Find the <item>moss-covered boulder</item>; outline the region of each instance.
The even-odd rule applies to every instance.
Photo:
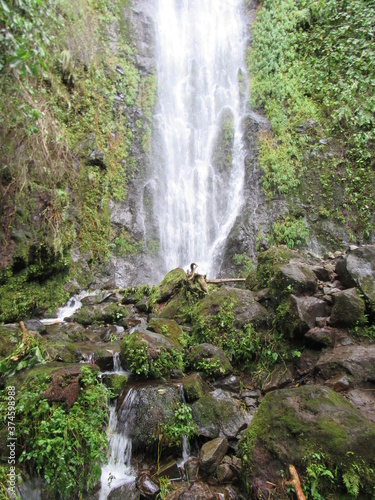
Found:
[[[0,326],[0,359],[5,358],[11,354],[15,348],[19,340],[21,331],[19,325],[8,324],[10,325],[6,325]]]
[[[173,295],[177,294],[180,289],[188,284],[187,276],[185,271],[181,268],[176,268],[168,273],[160,283],[157,287],[155,294],[157,303],[165,302],[170,299]]]
[[[252,417],[243,407],[240,401],[231,397],[229,393],[220,389],[214,391],[206,394],[192,405],[192,412],[194,421],[198,428],[199,435],[212,439],[219,437],[225,437],[229,440],[239,439],[241,432],[248,426],[252,419]]]
[[[181,404],[181,399],[177,386],[164,384],[162,385],[155,385],[155,383],[146,382],[140,387],[131,388],[121,403],[118,413],[118,432],[125,432],[132,440],[132,453],[136,455],[138,452],[142,453],[146,453],[150,456],[156,455],[158,448],[158,434],[161,425],[173,423],[175,409]]]
[[[146,330],[144,331],[136,331],[126,337],[121,341],[120,346],[121,359],[128,368],[134,373],[150,378],[161,378],[167,376],[173,369],[183,371],[183,358],[181,349],[163,335]]]
[[[163,335],[180,349],[182,347],[180,343],[180,339],[183,332],[181,328],[175,320],[171,320],[163,318],[154,317],[149,320],[147,327],[148,330],[159,334]]]
[[[251,324],[256,327],[262,328],[267,326],[269,319],[269,314],[266,309],[255,300],[255,295],[250,290],[246,290],[235,288],[223,287],[204,297],[204,299],[198,302],[194,309],[193,313],[196,322],[201,321],[207,325],[213,321],[215,322],[215,318],[220,318],[225,321],[232,321],[234,328],[242,328],[247,324]]]
[[[116,324],[121,325],[124,320],[129,316],[130,312],[125,306],[113,303],[105,303],[101,304],[97,304],[92,306],[83,306],[71,317],[71,321],[79,323],[82,325],[101,324]]]
[[[343,258],[338,261],[336,267],[336,273],[338,274],[339,278],[346,287],[351,287],[358,286],[365,297],[373,313],[375,313],[375,245],[367,245],[355,249],[351,251]]]
[[[357,288],[351,288],[337,292],[332,295],[334,304],[330,316],[330,324],[334,326],[353,327],[357,325],[362,325],[366,323],[365,310],[365,302],[358,292]]]
[[[295,295],[291,295],[278,306],[276,318],[277,325],[280,331],[288,337],[293,338],[300,338],[309,330],[316,326],[316,317],[323,317],[327,315],[327,306],[326,302],[315,297],[305,296],[300,297]]]
[[[117,398],[125,387],[129,378],[126,375],[114,373],[112,374],[105,375],[101,378],[105,386],[111,390],[111,395],[113,398]]]
[[[200,398],[205,394],[210,391],[209,385],[204,380],[199,373],[193,373],[183,378],[182,382],[184,393],[185,398],[188,403],[192,403]]]
[[[272,247],[258,256],[257,276],[260,287],[266,287],[270,289],[271,296],[274,302],[279,303],[282,298],[291,293],[298,294],[311,294],[315,292],[317,284],[317,278],[312,268],[305,263],[302,256],[297,251],[293,251],[286,247],[281,246],[279,247]]]
[[[281,469],[286,470],[290,464],[294,464],[300,474],[303,485],[311,483],[314,478],[313,474],[315,470],[315,483],[316,491],[323,495],[333,490],[340,497],[345,491],[345,483],[349,487],[355,483],[361,492],[361,498],[372,498],[375,485],[375,477],[373,472],[375,465],[375,425],[366,419],[345,398],[326,387],[316,386],[305,386],[297,388],[275,391],[267,394],[262,401],[254,418],[239,444],[239,451],[243,464],[243,479],[249,486],[267,481],[276,483]]]
[[[188,361],[191,368],[200,372],[205,377],[212,380],[219,378],[225,377],[233,372],[233,368],[229,360],[221,348],[207,343],[203,343],[196,346],[191,347],[188,357]]]

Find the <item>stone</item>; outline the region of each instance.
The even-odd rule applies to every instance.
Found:
[[[216,498],[214,494],[210,489],[209,486],[204,483],[194,483],[190,488],[184,491],[178,496],[178,500],[213,500]]]
[[[199,373],[193,373],[183,378],[182,382],[185,398],[188,403],[192,403],[197,400],[205,394],[211,390],[207,384]]]
[[[375,382],[375,345],[351,345],[343,346],[339,345],[334,349],[323,354],[319,359],[316,365],[317,372],[326,380],[331,378],[336,375],[340,374],[344,371],[351,375],[355,384],[359,384],[365,382]]]
[[[341,464],[345,464],[349,453],[353,453],[357,463],[363,464],[363,468],[358,473],[359,484],[363,484],[362,494],[372,490],[375,478],[367,476],[365,471],[375,467],[375,425],[364,418],[346,398],[324,386],[314,385],[307,385],[296,388],[283,389],[265,394],[250,427],[245,433],[238,446],[238,453],[243,459],[242,476],[249,484],[253,484],[255,480],[266,481],[276,484],[280,468],[286,469],[291,464],[304,471],[304,465],[310,449],[317,450],[337,464],[338,474],[342,474],[347,469]],[[322,488],[318,491],[325,497],[328,492]],[[340,497],[340,490],[335,493]],[[270,464],[278,464],[274,468]],[[250,455],[248,449],[252,450]]]
[[[291,338],[295,337],[300,338],[310,329],[315,328],[316,318],[319,317],[325,316],[327,307],[326,302],[315,297],[306,296],[300,297],[295,295],[291,295],[287,304],[287,311],[282,319],[281,328],[284,328]]]
[[[240,391],[241,383],[240,377],[235,375],[229,375],[229,376],[214,382],[213,385],[214,387],[223,389],[228,391],[235,392],[235,393]]]
[[[226,438],[219,437],[205,443],[201,448],[200,453],[200,457],[199,462],[201,471],[206,474],[213,474],[220,463],[224,457],[228,449],[228,442]]]
[[[334,338],[335,332],[333,328],[327,327],[319,328],[321,327],[316,327],[311,329],[305,333],[304,338],[307,344],[313,348],[317,348],[320,349],[324,347],[330,347],[334,345]]]
[[[181,349],[180,339],[183,332],[182,329],[175,320],[162,318],[153,317],[149,321],[146,328],[150,331],[163,335]]]
[[[215,474],[217,479],[219,483],[229,483],[234,479],[235,475],[233,468],[229,463],[222,463],[216,468],[216,472]]]
[[[277,285],[283,289],[290,287],[294,293],[314,293],[317,286],[317,279],[315,274],[305,263],[292,261],[283,265],[279,269],[278,281]]]
[[[152,478],[146,473],[142,473],[137,479],[137,485],[140,492],[141,496],[148,498],[153,498],[160,492],[160,488],[158,484],[152,480]]]
[[[163,280],[159,283],[158,288],[158,296],[156,302],[160,303],[165,302],[171,298],[175,294],[184,286],[187,286],[188,281],[187,276],[184,270],[180,268],[176,268],[168,273]]]
[[[243,407],[240,401],[231,397],[229,393],[220,389],[214,391],[203,396],[199,400],[192,404],[192,411],[193,419],[198,428],[199,435],[211,439],[219,437],[225,437],[233,440],[237,439],[240,432],[247,428],[253,417]]]
[[[373,312],[375,312],[375,245],[367,245],[356,248],[352,251],[348,252],[344,258],[339,259],[336,265],[336,272],[342,282],[347,288],[351,287],[358,286],[368,302]]]
[[[130,314],[128,309],[124,306],[112,303],[104,303],[100,304],[96,304],[91,306],[83,306],[70,318],[72,322],[76,322],[82,325],[101,324],[113,324],[115,323],[121,326],[122,321],[126,319]]]
[[[291,372],[283,365],[278,367],[272,372],[270,376],[266,381],[262,388],[265,393],[284,387],[289,384],[293,382],[293,378]]]
[[[97,166],[103,169],[106,169],[107,167],[105,159],[105,155],[103,151],[96,149],[94,149],[90,152],[88,160],[88,164],[93,166]]]
[[[343,290],[333,294],[333,305],[330,318],[330,325],[337,326],[352,327],[365,324],[366,320],[365,315],[365,305],[364,300],[360,296],[356,288],[351,288],[349,289]]]
[[[346,374],[340,374],[326,381],[325,384],[326,385],[332,389],[337,392],[345,391],[349,390],[350,386],[350,382]]]
[[[152,477],[154,477],[158,479],[161,477],[165,477],[170,479],[173,480],[177,480],[181,479],[181,476],[179,468],[177,462],[174,460],[168,460],[168,461],[160,463],[157,473]]]
[[[28,320],[25,320],[24,323],[25,328],[28,330],[34,331],[39,333],[43,335],[43,334],[47,333],[46,325],[45,325],[40,321],[36,319],[32,319]]]
[[[192,482],[196,481],[198,479],[199,463],[199,458],[195,457],[189,457],[186,461],[184,465],[185,472],[186,476],[186,480]]]
[[[194,370],[198,370],[200,372],[207,378],[212,379],[221,378],[233,372],[233,368],[229,360],[221,348],[207,343],[203,343],[196,346],[191,347],[188,356],[188,360],[190,365]]]
[[[108,496],[108,500],[140,500],[140,491],[137,489],[135,480],[131,481],[126,483],[114,489],[110,492]]]

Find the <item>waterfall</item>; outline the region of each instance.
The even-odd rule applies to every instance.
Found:
[[[156,111],[154,118],[159,153],[154,202],[154,210],[158,217],[161,255],[164,261],[164,273],[175,267],[185,267],[193,261],[200,265],[200,272],[205,271],[213,275],[226,239],[243,202],[244,162],[241,122],[245,112],[246,99],[244,79],[245,71],[244,57],[246,41],[246,35],[242,12],[242,0],[158,0],[156,29],[158,90]]]
[[[125,425],[122,426],[121,433],[118,429],[118,420],[116,410],[116,403],[110,406],[108,430],[109,442],[109,462],[102,468],[101,483],[101,489],[99,495],[99,500],[106,500],[110,491],[124,484],[129,483],[134,481],[135,477],[130,464],[131,456],[131,440],[127,435],[126,428],[127,414],[130,414],[135,395],[135,391],[130,389],[122,405],[122,413],[124,417]]]

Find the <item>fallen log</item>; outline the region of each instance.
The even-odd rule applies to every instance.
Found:
[[[247,280],[244,278],[224,278],[222,279],[208,279],[205,281],[209,284],[218,284],[228,282],[244,282]]]

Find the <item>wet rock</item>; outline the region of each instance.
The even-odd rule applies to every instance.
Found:
[[[158,443],[158,437],[157,439],[159,425],[165,423],[170,423],[174,417],[174,409],[178,407],[181,402],[181,398],[176,386],[164,384],[162,385],[149,382],[145,382],[133,388],[132,401],[130,412],[128,406],[128,401],[126,398],[119,402],[118,419],[118,428],[120,431],[125,427],[128,435],[132,440],[132,450],[135,456],[139,453],[148,453],[150,457],[157,455]]]
[[[208,474],[213,474],[221,461],[224,457],[228,449],[228,442],[226,438],[220,437],[207,442],[201,447],[200,454],[200,469],[203,473]]]
[[[187,402],[191,403],[197,400],[205,394],[211,390],[208,385],[204,380],[199,373],[193,373],[183,378],[182,383],[185,397]]]
[[[158,479],[161,477],[165,477],[173,480],[177,480],[181,478],[181,476],[179,468],[176,461],[174,460],[167,460],[169,461],[160,463],[158,470],[154,477]]]
[[[192,405],[192,409],[193,419],[197,426],[200,435],[212,439],[219,437],[225,437],[228,439],[236,439],[240,432],[244,430],[249,424],[253,417],[248,412],[243,409],[241,402],[231,397],[230,394],[220,389],[207,394],[202,397]]]
[[[335,332],[333,328],[327,327],[322,328],[316,327],[306,332],[304,336],[307,344],[313,348],[317,348],[320,349],[324,347],[330,347],[334,345]]]
[[[219,483],[229,483],[234,479],[235,475],[233,468],[229,463],[222,463],[216,468],[216,472],[215,475]]]
[[[240,329],[247,324],[251,324],[259,328],[266,327],[269,320],[269,313],[263,306],[256,302],[254,293],[249,290],[244,290],[236,288],[231,288],[223,287],[218,290],[208,295],[198,303],[195,309],[195,313],[202,317],[205,323],[209,322],[210,317],[218,314],[224,304],[233,304],[233,314],[235,326]]]
[[[320,317],[325,315],[327,306],[325,302],[315,297],[299,297],[292,294],[289,299],[288,310],[283,319],[282,327],[289,333],[290,337],[300,337],[310,329],[314,328],[315,326],[316,317]]]
[[[152,479],[148,474],[144,473],[139,476],[137,480],[137,485],[141,495],[142,496],[146,498],[153,498],[159,493],[160,489],[159,485],[155,482]]]
[[[124,375],[113,373],[114,374],[106,375],[102,376],[102,380],[105,386],[111,389],[112,394],[112,398],[117,398],[125,387],[129,378],[125,375]]]
[[[359,384],[368,381],[375,382],[375,345],[370,345],[366,346],[360,345],[350,345],[348,346],[339,346],[331,351],[327,352],[320,357],[316,365],[316,371],[326,379],[329,379],[336,375],[341,374],[343,371],[352,375],[355,384]]]
[[[213,385],[214,387],[233,392],[235,392],[235,393],[240,391],[241,383],[240,377],[235,375],[231,375],[224,378],[214,382]]]
[[[194,483],[192,486],[180,494],[177,500],[213,500],[216,498],[214,494],[210,489],[209,486],[204,483]]]
[[[262,388],[265,393],[278,389],[282,388],[289,384],[293,382],[293,378],[291,372],[283,365],[276,368],[271,374],[269,378],[263,386]]]
[[[140,500],[140,492],[137,488],[135,481],[133,480],[116,488],[110,492],[108,496],[108,500]]]
[[[162,318],[153,317],[148,321],[147,329],[158,334],[163,335],[168,339],[175,344],[181,349],[180,338],[182,334],[182,329],[175,320],[173,320]]]
[[[333,302],[334,304],[331,312],[330,321],[330,325],[338,326],[353,327],[357,325],[364,324],[366,319],[364,314],[365,312],[365,305],[364,301],[360,296],[356,288],[352,288],[336,292],[338,293],[333,294]]]
[[[35,331],[43,335],[43,334],[47,333],[46,326],[40,321],[36,319],[29,319],[31,320],[26,320],[24,321],[24,325],[27,330]]]
[[[375,245],[368,245],[357,248],[350,252],[343,258],[338,261],[336,265],[336,272],[343,284],[347,287],[351,287],[358,286],[368,302],[373,312],[375,311]]]
[[[198,478],[199,462],[199,458],[193,457],[189,457],[186,461],[184,465],[185,470],[186,478],[188,481],[193,482],[197,480]]]
[[[191,347],[188,357],[189,364],[194,369],[204,374],[204,376],[210,379],[214,379],[223,377],[233,372],[233,368],[229,360],[222,349],[207,343],[203,343],[196,346]]]
[[[365,476],[364,469],[375,465],[375,425],[363,417],[346,398],[326,387],[325,386],[306,386],[290,389],[283,389],[266,394],[261,403],[250,427],[245,433],[239,445],[239,454],[244,457],[242,476],[252,485],[256,478],[262,482],[267,481],[276,484],[280,468],[285,469],[290,464],[303,468],[307,449],[318,449],[333,460],[339,469],[345,463],[349,452],[354,453],[357,462],[361,461],[365,467],[359,473],[365,492],[374,479]],[[252,453],[248,453],[250,442]]]
[[[337,392],[345,391],[349,390],[350,386],[350,382],[348,376],[346,375],[340,374],[326,381],[325,384],[326,385],[332,389]]]

